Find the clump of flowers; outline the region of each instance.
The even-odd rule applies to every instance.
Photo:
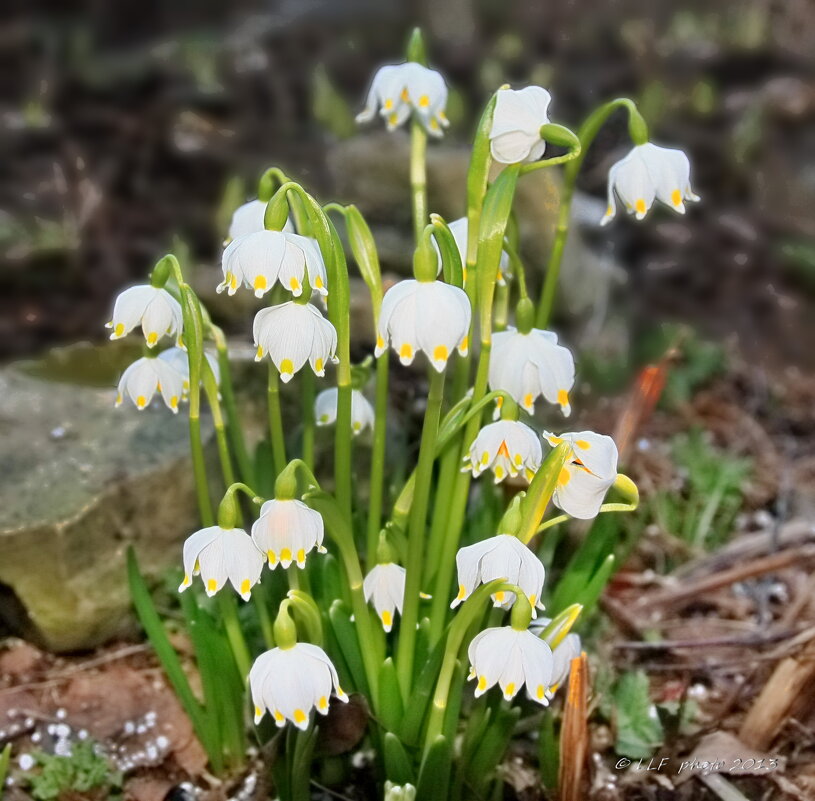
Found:
[[[550,703],[582,647],[572,628],[603,585],[591,575],[545,619],[536,615],[552,596],[538,546],[547,529],[570,518],[584,520],[637,507],[637,489],[618,469],[617,446],[606,434],[589,431],[554,434],[542,429],[535,415],[557,409],[550,425],[573,411],[574,356],[550,325],[576,175],[601,125],[617,108],[627,111],[634,150],[609,173],[609,219],[617,197],[641,219],[656,198],[680,212],[692,195],[686,156],[648,143],[648,130],[631,100],[614,100],[594,112],[576,133],[550,120],[557,104],[543,87],[499,88],[488,102],[475,138],[467,185],[467,216],[450,225],[427,209],[424,178],[427,135],[438,136],[446,126],[446,81],[427,66],[421,37],[416,34],[405,63],[381,68],[374,77],[360,122],[382,116],[389,130],[408,123],[413,143],[410,166],[415,243],[413,273],[384,292],[375,240],[357,207],[322,203],[275,167],[262,175],[257,196],[236,211],[223,254],[221,291],[250,290],[260,307],[244,337],[267,370],[266,437],[250,445],[234,391],[226,340],[189,284],[175,256],[160,259],[147,286],[126,290],[116,302],[111,324],[114,338],[142,326],[147,351],[121,376],[117,404],[127,397],[142,411],[159,394],[174,413],[186,401],[201,527],[183,544],[182,604],[202,676],[203,706],[188,688],[134,568],[130,572],[138,607],[216,771],[243,758],[246,678],[257,724],[268,714],[276,725],[300,732],[278,742],[273,774],[280,798],[307,799],[315,726],[355,695],[364,696],[365,747],[376,748],[377,772],[389,797],[448,798],[458,769],[484,798],[513,731],[516,707],[496,704],[494,687],[514,705],[522,692],[536,709]],[[547,267],[523,264],[508,229],[516,188],[526,173],[565,164],[559,226]],[[421,434],[414,443],[393,436],[388,375],[393,360],[410,367],[423,400]],[[356,269],[365,281],[373,306],[373,358],[351,364],[350,274]],[[201,436],[203,403],[211,411],[221,476],[210,476]],[[514,312],[513,325],[496,314],[499,294]],[[527,271],[542,287],[537,303],[527,293]],[[216,508],[211,493],[219,479],[224,493]],[[344,228],[350,248],[350,265],[338,231]],[[252,604],[239,616],[235,596]],[[468,663],[474,691],[463,690]],[[492,162],[503,167],[490,183]],[[494,481],[472,482],[488,471]],[[156,353],[164,337],[173,347]]]

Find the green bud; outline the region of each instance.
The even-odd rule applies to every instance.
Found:
[[[287,194],[278,190],[268,203],[264,217],[264,226],[266,230],[281,231],[284,227],[288,219],[289,211],[289,206]]]
[[[434,226],[428,225],[415,250],[413,261],[413,270],[415,278],[421,282],[431,282],[436,279],[438,266],[438,260],[436,252],[430,242],[430,237],[429,232],[432,232]]]
[[[517,631],[526,631],[529,627],[532,617],[533,610],[528,598],[522,593],[516,593],[516,599],[512,606],[511,617],[511,627]]]
[[[547,142],[557,146],[572,149],[580,149],[580,141],[577,135],[572,131],[564,126],[553,123],[547,123],[540,127],[540,136]]]
[[[415,801],[416,793],[416,789],[413,784],[408,783],[401,785],[397,785],[389,781],[385,781],[385,792],[384,801]]]
[[[290,500],[295,499],[297,492],[296,463],[291,461],[281,472],[276,479],[274,491],[275,499],[280,500]]]
[[[416,26],[412,31],[408,42],[406,54],[407,60],[418,63],[427,67],[427,59],[424,41],[421,29]]]
[[[159,260],[154,267],[151,273],[150,280],[151,286],[158,288],[163,288],[171,274],[171,256],[168,255]]]
[[[633,105],[629,109],[629,135],[634,144],[638,146],[647,143],[649,139],[648,127],[643,117]]]
[[[240,516],[240,511],[237,499],[234,491],[230,488],[225,493],[219,505],[218,512],[218,526],[227,530],[235,528],[236,522]]]
[[[534,326],[535,316],[535,309],[533,303],[527,296],[519,300],[516,310],[516,325],[520,334],[528,334]]]
[[[619,492],[635,507],[639,504],[639,492],[635,483],[627,476],[623,474],[617,474],[613,486]]]
[[[507,534],[517,536],[520,529],[523,518],[521,509],[521,505],[526,493],[522,491],[514,496],[511,501],[498,526],[497,530],[498,534]]]
[[[278,647],[285,650],[292,648],[297,642],[297,632],[296,625],[290,614],[289,609],[292,602],[288,598],[280,604],[278,613],[273,626],[274,640]]]
[[[383,528],[380,532],[376,555],[377,559],[377,564],[386,564],[395,562],[396,558],[394,550],[388,541],[387,536],[387,530]]]

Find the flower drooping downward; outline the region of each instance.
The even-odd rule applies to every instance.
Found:
[[[394,620],[395,612],[402,612],[405,588],[405,568],[394,563],[376,564],[366,576],[363,583],[363,590],[366,601],[371,602],[380,618],[385,631],[390,633]]]
[[[156,392],[160,393],[167,407],[174,413],[178,413],[178,405],[184,393],[184,376],[165,360],[151,357],[142,357],[134,362],[124,371],[119,382],[115,405],[120,407],[125,397],[129,397],[139,411],[145,409],[151,402]]]
[[[265,502],[261,508],[259,517],[252,526],[251,537],[258,549],[267,555],[269,567],[273,570],[278,564],[287,569],[293,562],[300,568],[304,568],[307,554],[313,549],[323,553],[324,524],[321,515],[301,501],[294,499],[274,499]]]
[[[492,469],[497,484],[509,475],[513,477],[523,472],[529,481],[539,467],[542,459],[542,450],[540,438],[535,431],[521,422],[506,420],[500,420],[483,427],[471,445],[464,470],[472,470],[473,477],[477,477],[487,469]]]
[[[351,425],[354,435],[358,435],[367,427],[373,427],[374,419],[374,410],[371,404],[359,390],[351,389]],[[335,423],[337,415],[337,407],[338,391],[336,387],[324,390],[317,395],[315,402],[315,418],[317,426],[326,426]]]
[[[548,109],[551,99],[549,92],[539,86],[530,86],[521,90],[501,89],[496,93],[496,101],[490,133],[490,146],[493,159],[499,163],[510,164],[525,161],[531,162],[540,159],[544,152],[546,144],[540,133],[541,127],[549,122]]]
[[[112,318],[105,326],[113,330],[109,339],[114,340],[123,337],[140,323],[146,341],[149,347],[153,348],[164,335],[179,337],[182,330],[182,311],[179,302],[165,289],[149,285],[141,285],[132,287],[122,292],[115,301]]]

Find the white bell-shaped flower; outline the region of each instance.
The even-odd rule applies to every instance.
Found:
[[[448,223],[448,227],[456,243],[460,255],[463,271],[463,276],[466,283],[466,271],[467,245],[468,239],[468,219],[464,217]],[[502,251],[499,262],[499,268],[497,276],[497,283],[502,286],[506,286],[506,278],[511,277],[509,253]],[[442,269],[441,253],[434,237],[432,241],[438,257],[438,274]]]
[[[402,612],[405,588],[405,568],[394,563],[385,563],[374,566],[364,579],[363,590],[366,601],[371,602],[382,622],[383,627],[386,632],[390,632],[393,624],[395,612]]]
[[[374,410],[371,404],[359,390],[351,389],[351,427],[355,436],[367,427],[372,428],[374,423]],[[321,391],[317,396],[315,402],[315,418],[317,426],[326,426],[336,423],[338,390],[334,387]]]
[[[527,630],[517,630],[511,627],[492,627],[480,632],[469,645],[468,656],[471,666],[469,678],[478,680],[474,695],[478,697],[498,683],[506,700],[511,700],[525,683],[528,698],[545,706],[550,702],[547,693],[552,683],[553,655],[548,643]]]
[[[265,502],[261,508],[259,517],[252,526],[251,537],[258,549],[267,555],[270,570],[280,565],[286,569],[294,562],[300,568],[304,568],[307,554],[313,549],[325,554],[325,549],[322,544],[324,537],[324,523],[321,515],[299,500],[293,499],[280,500],[274,499]]]
[[[167,363],[183,377],[183,389],[185,395],[189,390],[189,360],[187,351],[181,347],[175,346],[162,351],[157,357]],[[213,372],[217,384],[220,385],[220,367],[218,363],[217,356],[209,351],[205,351],[204,356]]]
[[[554,332],[533,328],[526,334],[510,327],[505,331],[494,334],[489,367],[489,383],[491,390],[504,390],[528,413],[533,414],[536,399],[542,395],[546,401],[560,406],[564,415],[568,416],[571,411],[569,393],[573,386],[575,377],[574,359],[570,351],[558,343],[558,337]]]
[[[243,204],[235,210],[231,219],[228,235],[230,241],[249,234],[265,230],[265,225],[264,221],[267,203],[256,198]],[[295,229],[289,217],[284,226],[283,231],[293,233]]]
[[[580,656],[582,652],[582,645],[580,636],[574,633],[568,633],[553,650],[553,667],[551,685],[547,692],[547,696],[551,699],[559,688],[567,679],[570,673],[572,659]],[[540,636],[544,629],[551,623],[551,619],[544,617],[540,617],[530,623],[529,629],[535,636]]]
[[[178,413],[178,405],[184,393],[184,380],[182,374],[165,361],[158,358],[142,357],[131,364],[124,372],[119,381],[115,405],[120,407],[125,397],[129,397],[138,410],[142,410],[150,404],[156,392],[160,393],[167,407],[174,413]]]
[[[449,124],[445,112],[448,92],[445,82],[440,73],[415,62],[384,66],[377,71],[372,82],[363,111],[357,115],[356,122],[361,123],[372,121],[377,112],[385,119],[388,130],[392,131],[403,124],[414,113],[431,136],[440,137]]]
[[[478,477],[483,471],[489,469],[493,470],[495,483],[499,483],[508,476],[514,477],[523,472],[528,481],[539,467],[542,459],[542,450],[540,438],[532,428],[518,421],[500,420],[483,427],[470,447],[469,456],[465,458],[464,471],[471,470],[474,477]]]
[[[417,352],[424,351],[432,366],[439,372],[443,371],[452,352],[456,347],[463,356],[467,352],[471,310],[470,302],[463,289],[438,281],[419,281],[415,279],[406,279],[397,283],[386,292],[382,303],[378,327],[375,353],[377,357],[384,353],[390,343],[403,365],[411,364]]]
[[[491,155],[495,161],[506,164],[539,160],[544,153],[546,144],[540,134],[541,127],[549,122],[548,109],[551,99],[549,92],[539,86],[531,86],[520,90],[498,89],[490,134]]]
[[[452,609],[467,599],[479,585],[501,578],[517,585],[524,591],[535,614],[535,606],[541,608],[540,599],[545,578],[544,566],[535,554],[514,535],[500,534],[480,542],[459,549],[456,558],[458,577],[458,594],[451,604]],[[515,602],[515,593],[500,591],[492,595],[495,606],[508,608]]]
[[[590,519],[596,517],[607,491],[614,483],[617,473],[618,450],[611,437],[588,431],[561,434],[557,436],[549,432],[544,432],[543,436],[553,448],[562,442],[570,443],[572,450],[572,455],[561,470],[553,496],[553,501],[555,505],[570,516],[581,519]]]
[[[608,207],[601,221],[602,225],[608,224],[616,214],[615,192],[628,212],[640,220],[644,218],[656,199],[682,215],[685,211],[684,201],[700,201],[699,197],[693,193],[690,184],[690,163],[684,151],[662,147],[649,143],[634,146],[627,156],[610,167],[608,178]]]
[[[253,326],[254,342],[257,350],[255,360],[260,361],[267,353],[279,371],[282,381],[286,383],[308,362],[316,375],[323,376],[328,362],[336,362],[337,333],[333,325],[311,303],[289,302],[260,310],[255,316]]]
[[[264,560],[264,556],[257,548],[248,534],[242,529],[225,529],[215,525],[200,530],[188,537],[183,546],[183,559],[184,577],[178,592],[184,592],[192,583],[192,577],[201,574],[207,596],[212,596],[229,582],[244,600],[248,600],[253,586],[260,580]]]
[[[146,341],[149,347],[154,347],[164,335],[180,336],[183,323],[182,309],[178,301],[165,289],[147,285],[138,285],[125,290],[118,296],[115,302],[112,318],[105,326],[113,330],[109,339],[114,340],[123,337],[140,323]]]
[[[278,727],[283,727],[287,719],[302,731],[308,728],[310,712],[315,709],[324,716],[328,711],[332,691],[341,702],[348,702],[348,696],[340,686],[336,669],[326,653],[316,645],[298,642],[289,648],[276,647],[260,655],[253,664],[248,677],[254,708],[254,720],[257,725],[268,709]]]
[[[296,234],[275,231],[261,230],[235,239],[227,245],[222,255],[222,268],[224,279],[217,289],[219,293],[227,289],[228,295],[234,295],[241,283],[252,289],[256,297],[263,297],[277,282],[297,298],[302,294],[304,277],[307,273],[311,287],[322,294],[327,294],[326,281],[326,267],[315,241]]]

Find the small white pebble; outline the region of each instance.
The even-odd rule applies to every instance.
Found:
[[[64,723],[62,724],[58,724],[55,728],[55,732],[57,737],[64,739],[68,738],[72,732],[71,727]]]
[[[34,743],[38,743],[42,740],[42,735],[40,731],[35,731],[31,736],[31,741]]]
[[[159,749],[164,750],[169,747],[169,739],[165,736],[161,735],[155,741],[156,745]]]
[[[36,763],[36,761],[32,755],[27,753],[24,753],[19,756],[18,761],[18,765],[20,769],[24,771],[28,771],[32,769]]]
[[[124,725],[123,729],[125,734],[132,734],[136,731],[136,727],[133,721],[127,721]]]
[[[57,720],[63,720],[67,717],[67,713],[65,709],[61,708],[56,710],[55,717],[56,715]]]
[[[78,739],[83,741],[87,739],[89,735],[87,730],[83,729],[80,729],[77,734]]]

